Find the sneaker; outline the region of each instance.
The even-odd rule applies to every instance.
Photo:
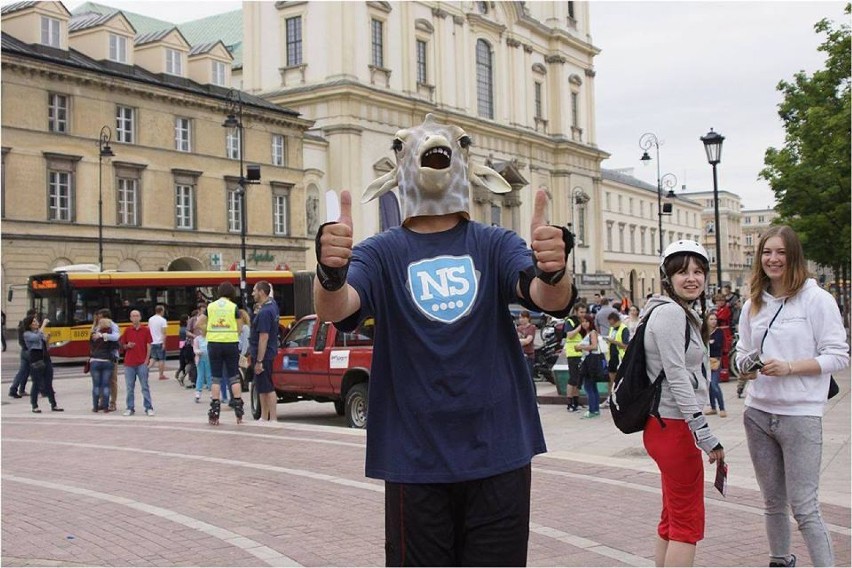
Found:
[[[721,410],[719,411],[719,415],[722,419],[723,418],[727,417],[727,413],[725,410]]]
[[[23,397],[16,392],[11,392],[11,390],[8,394],[9,397],[16,398],[21,398]]]
[[[717,410],[714,408],[710,408],[712,409],[707,409],[704,411],[704,415],[715,415],[717,414]]]
[[[584,419],[596,418],[600,416],[600,412],[591,412],[587,411],[579,418]]]
[[[109,406],[108,410],[109,412],[113,412],[117,411],[117,407],[113,404]]]
[[[200,391],[196,391],[195,396],[195,402],[198,403],[200,402],[201,394],[201,392]]]
[[[131,416],[135,414],[135,410],[127,409],[121,414],[124,416]]]
[[[161,375],[160,377],[159,375],[159,380],[163,381],[164,380],[170,380],[168,379],[170,378],[165,375]]]
[[[148,416],[155,416],[155,411],[151,408],[147,409],[146,408],[145,414]]]
[[[771,561],[769,564],[770,567],[795,567],[797,558],[795,554],[791,554],[789,560],[785,563],[775,561]]]
[[[609,408],[609,403],[608,399],[607,399],[600,403],[600,408]]]

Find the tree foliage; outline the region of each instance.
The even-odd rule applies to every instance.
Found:
[[[825,67],[808,76],[803,70],[796,74],[791,82],[782,80],[777,88],[784,96],[778,111],[786,130],[785,143],[781,149],[768,147],[760,176],[768,181],[776,196],[779,221],[789,225],[800,235],[807,258],[821,265],[834,268],[835,276],[849,266],[850,258],[850,127],[852,120],[850,112],[850,26],[845,23],[838,25],[824,18],[814,26],[816,33],[826,35],[818,50],[826,54]],[[845,14],[850,15],[850,4],[846,5]]]

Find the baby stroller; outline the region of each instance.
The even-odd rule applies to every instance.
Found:
[[[179,368],[175,376],[179,383],[186,388],[190,389],[195,387],[197,370],[194,362],[195,358],[192,342],[185,341],[179,352]]]

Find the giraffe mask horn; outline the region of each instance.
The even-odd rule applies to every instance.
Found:
[[[421,125],[398,131],[392,145],[397,160],[394,169],[372,182],[362,195],[362,203],[366,203],[398,187],[404,222],[414,216],[461,213],[469,218],[469,198],[471,187],[480,187],[498,194],[510,192],[512,188],[499,173],[485,165],[470,165],[469,148],[472,141],[460,127],[438,123],[432,114],[428,114]]]

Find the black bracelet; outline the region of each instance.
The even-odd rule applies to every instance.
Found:
[[[558,283],[565,275],[567,266],[555,272],[545,272],[539,269],[537,262],[534,262],[535,267],[536,277],[540,279],[547,284],[552,286]],[[566,228],[554,225],[550,225],[561,229],[563,241],[565,245],[565,260],[567,261],[568,256],[574,247],[574,234]]]

